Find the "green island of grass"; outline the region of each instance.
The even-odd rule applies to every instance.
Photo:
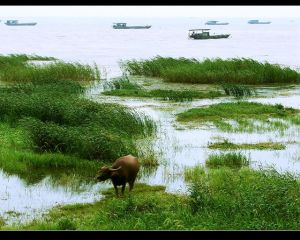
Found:
[[[274,105],[240,101],[238,102],[222,103],[210,105],[207,107],[193,108],[181,113],[177,114],[177,120],[183,123],[194,122],[202,124],[206,122],[212,122],[218,129],[225,131],[244,131],[246,132],[276,130],[284,130],[290,127],[288,123],[299,124],[299,110],[291,108],[286,108],[279,104]],[[234,120],[234,123],[229,122]]]
[[[249,166],[250,162],[250,160],[245,156],[241,153],[239,152],[237,153],[233,152],[231,153],[211,154],[209,156],[205,163],[207,167],[212,168],[216,168],[226,166],[224,167],[236,168],[240,168],[243,166]]]

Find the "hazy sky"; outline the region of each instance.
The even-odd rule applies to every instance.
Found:
[[[38,17],[43,16],[47,17],[54,16],[77,17],[220,17],[229,18],[234,17],[257,18],[267,18],[280,17],[284,18],[287,17],[291,18],[296,17],[300,17],[300,6],[0,6],[0,17]]]

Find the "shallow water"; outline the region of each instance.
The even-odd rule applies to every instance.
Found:
[[[101,102],[112,102],[126,105],[138,112],[151,117],[158,124],[158,134],[153,143],[155,152],[160,164],[157,168],[147,172],[142,170],[138,182],[153,185],[165,185],[168,192],[181,193],[187,193],[188,187],[184,180],[183,174],[185,167],[190,167],[200,163],[204,165],[209,154],[221,152],[221,150],[212,150],[207,147],[209,143],[227,139],[235,143],[252,143],[272,141],[285,143],[286,149],[282,150],[242,150],[240,151],[251,158],[251,167],[258,169],[272,167],[281,172],[287,171],[296,173],[300,173],[299,127],[291,126],[283,132],[275,131],[244,133],[238,132],[223,132],[210,125],[185,125],[176,121],[176,114],[191,108],[205,106],[222,102],[237,101],[231,97],[224,97],[213,99],[202,99],[189,102],[180,102],[164,101],[146,98],[124,98],[102,95],[103,87],[99,83],[90,87],[86,94],[89,99]],[[109,182],[101,183],[84,183],[72,182],[72,187],[53,182],[49,176],[37,183],[28,185],[25,181],[16,176],[9,176],[0,170],[0,215],[7,224],[16,223],[23,223],[39,217],[53,207],[68,204],[93,202],[102,198],[100,190],[113,186]],[[300,108],[299,98],[300,92],[300,86],[287,86],[280,88],[274,86],[257,88],[258,95],[247,100],[265,103],[279,103],[287,107]],[[182,84],[164,83],[158,79],[153,79],[150,86],[151,79],[139,78],[134,78],[138,83],[146,85],[148,89],[161,88],[182,89]],[[188,85],[184,87],[201,90],[206,89],[215,89],[217,86],[203,85]]]
[[[240,150],[250,158],[252,168],[263,168],[272,167],[281,172],[287,171],[300,173],[299,127],[291,126],[284,132],[276,131],[246,133],[236,132],[223,132],[212,126],[206,125],[187,126],[176,121],[176,114],[191,108],[205,106],[221,102],[237,101],[231,97],[195,100],[191,102],[176,102],[137,98],[124,98],[102,95],[103,87],[94,84],[87,92],[87,97],[95,101],[104,102],[113,102],[126,105],[138,112],[149,116],[158,124],[158,133],[153,144],[155,152],[160,164],[157,168],[149,172],[141,171],[140,176],[137,182],[146,183],[152,185],[165,185],[168,192],[187,193],[188,189],[183,176],[184,168],[200,164],[204,164],[209,154],[221,152],[220,150],[212,150],[207,147],[209,143],[227,139],[235,143],[252,143],[272,141],[285,143],[286,150]],[[28,185],[21,179],[15,176],[8,176],[0,170],[0,180],[1,184],[0,191],[0,215],[8,224],[28,221],[34,218],[41,217],[43,213],[55,206],[67,204],[91,202],[101,199],[100,190],[113,186],[109,182],[96,184],[92,183],[70,188],[60,184],[54,184],[49,176],[36,184]],[[258,96],[249,99],[249,101],[268,103],[280,103],[287,107],[300,108],[298,100],[300,92],[300,87],[294,86],[287,86],[281,89],[274,87],[262,87],[257,89]],[[163,88],[171,88],[175,89],[182,88],[181,84],[163,84],[159,79],[155,79],[153,84],[148,88],[155,88],[159,85]],[[203,85],[195,87],[199,90],[215,88],[215,86]],[[144,83],[151,80],[137,77],[135,80]],[[190,85],[185,88],[196,88]]]
[[[251,158],[251,166],[254,168],[265,168],[272,167],[281,172],[290,171],[288,172],[300,173],[299,140],[299,127],[295,126],[291,126],[283,132],[279,131],[255,132],[251,133],[231,132],[223,132],[215,128],[207,125],[194,127],[183,125],[175,121],[176,114],[191,108],[229,101],[236,101],[231,97],[224,97],[210,100],[206,99],[189,102],[178,102],[162,101],[150,99],[128,98],[102,96],[98,87],[98,92],[93,90],[89,92],[89,97],[96,101],[103,102],[103,101],[120,103],[130,107],[149,116],[157,122],[159,127],[159,133],[154,145],[160,159],[161,163],[156,172],[149,176],[140,178],[140,181],[150,184],[166,185],[166,191],[186,193],[187,189],[183,176],[183,171],[186,166],[193,166],[197,164],[204,164],[209,154],[214,153],[221,152],[221,150],[213,150],[207,148],[208,143],[228,139],[232,142],[237,143],[252,143],[273,141],[274,142],[281,142],[286,145],[286,149],[282,150],[241,150],[243,153]],[[287,107],[300,108],[299,101],[295,101],[299,98],[300,88],[295,86],[287,86],[281,89],[277,87],[265,87],[257,89],[258,96],[255,98],[250,98],[249,101],[268,103],[280,103]],[[167,84],[173,89],[177,89],[182,84]],[[161,83],[161,88],[165,87],[165,83]],[[140,81],[145,83],[145,78]],[[208,88],[208,86],[202,86],[202,88]],[[189,87],[194,89],[194,85]],[[197,89],[201,89],[200,85]]]
[[[0,215],[6,224],[12,224],[28,222],[34,218],[41,217],[43,213],[45,213],[51,208],[55,206],[68,204],[81,203],[87,203],[99,200],[103,197],[99,192],[99,191],[107,186],[107,184],[84,184],[77,187],[78,191],[74,190],[74,186],[70,186],[54,185],[49,176],[37,183],[28,185],[25,181],[16,176],[10,176],[6,174],[0,169]]]

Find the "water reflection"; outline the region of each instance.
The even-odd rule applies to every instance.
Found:
[[[107,184],[96,184],[92,183],[86,184],[82,182],[76,186],[76,180],[69,184],[57,184],[59,180],[52,176],[45,177],[40,181],[36,181],[36,183],[31,182],[30,184],[24,180],[12,175],[8,175],[1,170],[0,171],[0,215],[7,224],[14,223],[26,222],[31,220],[35,217],[40,217],[49,209],[55,206],[60,205],[76,203],[86,203],[100,200],[103,196],[98,192],[108,186]]]

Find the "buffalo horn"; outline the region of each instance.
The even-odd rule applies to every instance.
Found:
[[[110,171],[117,171],[123,167],[121,166],[116,169],[114,169],[110,168]]]

